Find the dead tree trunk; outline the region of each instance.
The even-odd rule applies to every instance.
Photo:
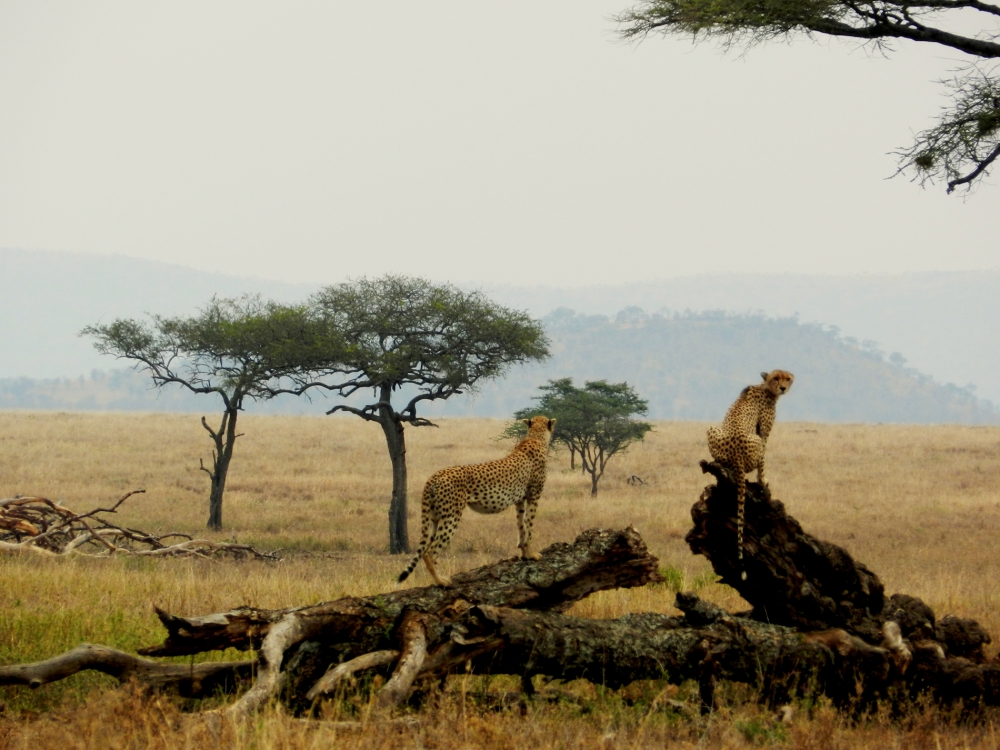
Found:
[[[937,621],[933,610],[917,597],[897,593],[886,599],[880,578],[842,548],[809,535],[767,488],[749,481],[746,486],[744,545],[746,580],[741,580],[736,543],[736,487],[728,470],[719,464],[702,461],[702,470],[715,476],[717,484],[706,487],[691,513],[695,525],[685,538],[694,553],[706,556],[724,582],[734,587],[753,607],[750,619],[794,627],[819,644],[829,642],[828,648],[835,653],[855,650],[859,642],[884,650],[897,667],[883,678],[879,669],[864,669],[858,677],[877,693],[894,686],[899,694],[913,696],[927,691],[946,703],[961,699],[966,705],[1000,705],[1000,659],[987,660],[982,647],[991,642],[990,634],[974,620],[948,616]]]
[[[573,544],[558,543],[547,548],[539,561],[511,559],[455,576],[451,588],[435,586],[397,591],[373,597],[347,598],[308,607],[269,611],[246,607],[202,617],[181,618],[156,610],[169,635],[161,645],[139,651],[146,656],[186,655],[232,647],[259,652],[256,684],[228,711],[232,716],[245,716],[282,691],[291,705],[307,704],[327,670],[347,662],[348,671],[395,663],[399,678],[387,684],[385,702],[394,703],[406,697],[415,678],[430,665],[444,670],[451,649],[440,646],[462,641],[457,618],[476,605],[560,612],[595,591],[637,586],[660,580],[656,562],[635,530],[609,531],[595,529],[582,533]],[[59,679],[81,669],[97,669],[157,684],[147,666],[153,662],[106,650],[83,661],[73,651],[49,662],[0,668],[0,684],[26,684],[24,674],[45,674],[46,680]],[[54,669],[50,662],[73,665],[72,671]],[[121,666],[123,656],[135,662],[123,673]],[[435,648],[428,661],[427,643]]]
[[[881,641],[885,604],[883,583],[866,566],[854,560],[845,549],[807,534],[796,520],[787,514],[783,503],[772,499],[769,489],[753,482],[746,483],[744,542],[746,580],[742,580],[736,538],[737,489],[728,469],[718,464],[701,461],[701,469],[715,477],[718,484],[707,486],[691,512],[694,525],[685,538],[693,553],[705,556],[725,583],[736,589],[754,608],[753,619],[810,630],[843,628],[873,643]]]
[[[594,529],[583,532],[573,544],[557,543],[545,549],[539,561],[513,558],[453,576],[451,587],[432,586],[399,590],[371,597],[350,597],[306,607],[272,610],[243,607],[223,613],[187,618],[177,617],[157,609],[157,613],[169,635],[162,644],[139,650],[141,654],[153,656],[188,655],[210,650],[259,648],[276,624],[289,619],[301,620],[328,640],[350,641],[352,650],[367,648],[374,650],[394,643],[394,636],[386,632],[398,624],[405,611],[441,612],[461,602],[537,610],[563,611],[577,601],[597,591],[640,586],[660,579],[657,559],[651,555],[638,532],[631,528],[621,531]]]
[[[310,607],[272,611],[244,608],[202,618],[179,618],[157,611],[169,635],[162,645],[140,651],[147,655],[180,655],[229,647],[258,649],[261,663],[256,684],[229,712],[239,717],[257,709],[266,700],[283,690],[291,703],[301,705],[328,668],[382,651],[400,650],[405,656],[417,637],[439,641],[445,635],[444,624],[475,604],[560,612],[592,592],[614,588],[638,586],[660,579],[657,563],[634,528],[616,532],[599,530],[586,531],[572,544],[555,544],[545,550],[540,561],[508,560],[453,577],[452,587],[433,587],[403,590],[368,598],[347,598]],[[407,685],[394,685],[395,694],[405,696],[413,679]]]

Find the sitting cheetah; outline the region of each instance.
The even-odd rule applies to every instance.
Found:
[[[421,539],[416,555],[397,580],[403,582],[422,558],[435,581],[442,586],[450,586],[450,580],[436,572],[435,564],[438,554],[446,550],[466,506],[480,513],[497,513],[512,505],[516,505],[521,558],[540,559],[540,555],[531,551],[530,545],[533,521],[546,476],[546,462],[548,447],[555,421],[540,415],[524,421],[528,428],[527,436],[504,458],[479,464],[447,468],[434,473],[424,487],[421,510]]]
[[[769,373],[761,373],[764,382],[745,388],[727,413],[721,428],[711,427],[708,431],[708,442],[711,454],[716,461],[733,469],[736,479],[738,495],[737,520],[738,557],[742,568],[745,489],[745,474],[756,469],[759,483],[766,486],[765,469],[765,454],[766,442],[774,423],[777,399],[791,388],[794,377],[791,373],[781,370],[775,370]],[[746,579],[746,573],[743,569],[741,578]]]

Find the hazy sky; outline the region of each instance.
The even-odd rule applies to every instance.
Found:
[[[906,144],[945,101],[937,81],[962,62],[958,53],[904,43],[888,61],[845,42],[778,44],[739,56],[680,40],[652,38],[637,46],[616,43],[611,16],[629,0],[333,3],[199,2],[8,2],[0,5],[0,246],[119,254],[289,281],[326,282],[393,271],[456,281],[566,285],[625,282],[715,272],[865,273],[1000,267],[996,226],[1000,179],[991,179],[968,200],[890,177],[897,163],[887,152]]]

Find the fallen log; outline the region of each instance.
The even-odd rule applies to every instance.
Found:
[[[386,643],[385,630],[398,624],[405,610],[440,613],[459,601],[538,610],[562,611],[595,591],[641,586],[661,579],[655,559],[636,530],[631,528],[621,531],[592,529],[582,533],[573,544],[557,543],[543,551],[541,560],[508,559],[454,576],[450,587],[431,586],[398,590],[371,597],[349,597],[305,607],[270,610],[246,607],[200,617],[180,617],[155,609],[168,634],[162,644],[138,650],[140,654],[152,656],[186,655],[211,650],[260,648],[277,623],[297,620],[311,633],[321,633],[326,640],[357,643],[359,649],[378,650],[379,644]]]
[[[706,555],[723,580],[737,588],[754,609],[734,616],[690,594],[678,594],[676,604],[684,616],[644,613],[600,622],[563,614],[571,604],[596,591],[658,582],[657,562],[634,529],[585,531],[573,544],[555,544],[544,551],[541,560],[507,560],[453,577],[453,585],[400,590],[372,597],[350,597],[313,606],[276,610],[245,608],[199,617],[180,617],[156,610],[168,633],[164,643],[142,650],[145,655],[179,655],[231,647],[257,650],[259,661],[255,685],[225,711],[228,716],[242,719],[279,695],[294,710],[306,710],[317,699],[336,694],[362,673],[378,672],[387,678],[377,698],[382,706],[399,705],[421,684],[436,684],[456,670],[520,676],[525,692],[532,691],[532,675],[588,680],[617,688],[639,679],[697,682],[704,709],[712,708],[719,680],[752,684],[763,699],[779,704],[798,694],[827,694],[841,707],[865,707],[884,697],[901,704],[928,693],[941,702],[966,706],[1000,705],[1000,661],[987,659],[983,650],[991,636],[975,622],[954,617],[937,619],[930,607],[914,597],[899,594],[886,598],[879,577],[841,548],[808,535],[766,488],[748,482],[745,533],[745,582],[740,575],[735,532],[735,486],[725,467],[703,463],[703,469],[717,478],[691,510],[695,525],[686,538],[693,551]]]
[[[321,681],[329,667],[380,652],[392,651],[393,656],[357,661],[355,665],[397,664],[397,675],[386,684],[383,704],[394,704],[405,698],[418,675],[426,668],[440,669],[461,664],[476,651],[463,651],[462,662],[448,661],[451,642],[467,649],[482,643],[465,642],[452,622],[474,605],[499,606],[535,611],[560,612],[593,592],[615,588],[638,586],[661,580],[656,561],[635,529],[621,531],[591,530],[583,532],[573,544],[558,543],[544,550],[540,560],[507,560],[454,576],[452,586],[405,589],[371,597],[349,597],[308,607],[268,610],[247,607],[201,617],[178,617],[156,609],[168,635],[162,644],[139,650],[146,656],[186,655],[232,647],[243,650],[257,649],[259,660],[255,684],[227,713],[237,717],[248,715],[284,689],[290,705],[304,705],[313,699],[306,697],[315,686],[322,695]],[[44,670],[41,663],[7,669]],[[135,670],[134,676],[143,681],[146,673]],[[436,649],[430,654],[425,645],[433,643]],[[338,681],[331,675],[324,684]]]
[[[255,686],[226,712],[232,717],[240,718],[250,714],[283,690],[291,706],[300,708],[329,667],[373,652],[398,649],[401,653],[393,675],[383,688],[380,704],[393,705],[406,697],[429,657],[432,664],[445,663],[450,644],[448,625],[471,606],[481,604],[540,611],[562,611],[595,591],[644,585],[661,579],[656,561],[637,532],[631,528],[621,531],[587,530],[572,544],[558,543],[543,550],[540,561],[511,559],[454,576],[450,587],[434,586],[396,591],[370,598],[347,598],[324,604],[257,616],[255,632],[261,638],[259,653],[261,664]],[[188,626],[172,632],[163,646],[175,649],[197,632]],[[227,620],[228,635],[233,635],[232,620]],[[441,643],[433,652],[426,645]]]
[[[565,680],[583,679],[615,689],[637,680],[659,680],[678,685],[690,680],[697,681],[704,710],[714,707],[715,687],[722,680],[752,685],[772,704],[782,703],[805,692],[825,693],[844,705],[856,699],[858,678],[866,676],[866,690],[880,696],[898,669],[890,648],[874,647],[840,630],[823,635],[802,633],[793,628],[733,616],[691,594],[678,594],[676,604],[686,615],[679,617],[652,613],[630,614],[614,620],[597,620],[484,606],[473,607],[464,618],[463,631],[490,642],[490,650],[472,659],[472,668],[481,673],[521,674],[525,679],[537,674]],[[438,676],[430,669],[427,676],[433,678]]]

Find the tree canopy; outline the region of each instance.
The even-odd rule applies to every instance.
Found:
[[[212,468],[201,467],[209,476],[211,482],[209,528],[220,529],[222,525],[222,503],[228,470],[235,442],[237,416],[248,401],[270,399],[283,380],[299,370],[303,365],[318,366],[317,352],[333,357],[338,348],[322,335],[326,332],[312,323],[306,306],[286,306],[250,295],[234,299],[213,299],[199,314],[191,317],[166,317],[151,315],[149,321],[117,319],[108,324],[88,326],[80,334],[95,337],[95,346],[101,353],[133,361],[138,369],[147,370],[156,388],[174,384],[198,394],[216,394],[223,402],[223,414],[220,426],[214,430],[202,416],[202,425],[209,433],[215,445]]]
[[[574,386],[571,378],[560,378],[538,388],[543,395],[536,397],[537,406],[519,410],[515,415],[518,421],[504,433],[515,438],[524,433],[522,420],[537,414],[543,414],[557,420],[551,443],[565,445],[571,453],[571,465],[575,467],[575,457],[579,455],[583,472],[591,476],[591,495],[597,495],[599,482],[611,457],[623,451],[634,442],[643,440],[646,433],[653,428],[649,423],[634,420],[633,416],[647,414],[647,403],[626,383],[609,383],[604,380],[585,382],[583,389]]]
[[[748,47],[769,41],[821,35],[856,40],[889,54],[895,39],[937,44],[970,56],[946,82],[952,102],[940,112],[935,125],[916,134],[913,143],[894,152],[899,158],[899,173],[908,173],[921,183],[945,180],[949,193],[961,185],[969,187],[986,174],[1000,153],[1000,80],[993,60],[1000,58],[999,6],[977,0],[926,0],[920,3],[903,0],[877,0],[857,3],[852,0],[642,0],[617,17],[623,39],[638,39],[652,33],[718,40],[726,48],[734,46]],[[974,33],[955,32],[960,28],[978,28]]]
[[[337,404],[327,413],[346,412],[380,424],[385,435],[393,469],[393,493],[390,509],[390,552],[409,552],[406,518],[406,477],[404,425],[428,426],[433,424],[417,412],[424,402],[449,398],[474,387],[478,382],[502,375],[510,366],[547,357],[547,341],[540,323],[526,313],[501,307],[478,292],[465,292],[449,285],[438,285],[424,279],[389,275],[374,279],[361,279],[324,288],[310,299],[312,315],[338,349],[329,359],[334,361],[298,378],[300,389],[319,387],[346,397],[355,397],[356,403]],[[371,391],[369,399],[356,402],[356,394]]]

